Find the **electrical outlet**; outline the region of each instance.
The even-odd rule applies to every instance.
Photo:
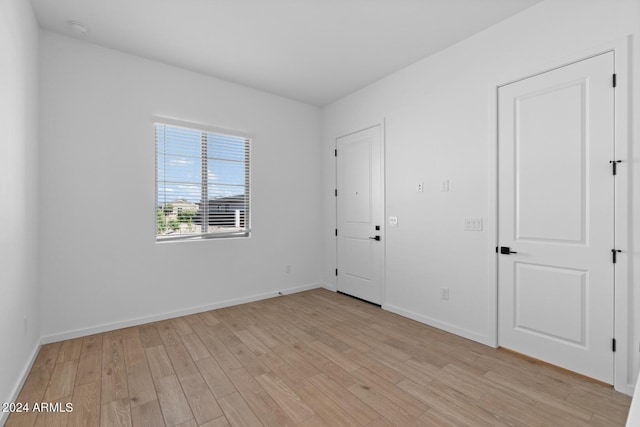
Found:
[[[389,218],[389,222],[390,226],[395,227],[399,226],[398,225],[398,217],[394,216],[390,216]]]
[[[424,189],[424,186],[422,181],[418,181],[416,185],[416,191],[422,193]]]
[[[450,292],[449,293],[449,288],[441,288],[441,299],[444,300],[449,300]]]
[[[450,180],[446,179],[441,182],[441,191],[444,192],[448,192],[449,190],[449,181]]]

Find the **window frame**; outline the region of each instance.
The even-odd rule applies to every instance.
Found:
[[[251,187],[252,179],[251,175],[252,169],[252,148],[254,139],[253,135],[245,132],[212,126],[200,123],[180,120],[158,116],[153,118],[153,135],[155,157],[154,172],[154,199],[155,203],[154,210],[154,234],[156,243],[195,241],[208,241],[212,240],[242,238],[240,239],[250,238],[252,230],[251,225],[251,204],[252,194]],[[244,139],[247,145],[246,149],[247,159],[244,163],[247,170],[245,174],[247,182],[245,185],[245,194],[248,193],[247,200],[247,204],[248,208],[245,217],[245,226],[243,230],[239,231],[219,232],[195,234],[169,235],[162,236],[158,234],[158,208],[159,204],[158,155],[158,145],[157,132],[158,126],[168,126],[180,128],[201,133],[202,134],[207,133]],[[202,162],[202,152],[199,160]]]

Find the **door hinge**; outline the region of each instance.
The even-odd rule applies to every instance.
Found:
[[[338,270],[336,267],[335,271],[335,275],[338,276]]]
[[[614,264],[617,263],[617,254],[622,252],[621,250],[613,249],[611,250],[612,254],[612,261]]]
[[[338,194],[338,190],[336,189],[335,188],[334,193],[334,194],[336,198]]]
[[[612,340],[612,351],[615,352],[616,352],[616,340],[614,337]]]
[[[335,232],[335,236],[338,236],[338,230],[336,227]]]
[[[337,149],[335,149],[334,152],[334,156],[337,157]]]
[[[617,85],[617,74],[614,73],[612,76],[612,82],[614,89]]]
[[[609,162],[611,165],[612,163],[612,174],[615,175],[617,174],[617,165],[623,161],[619,160],[614,160]]]

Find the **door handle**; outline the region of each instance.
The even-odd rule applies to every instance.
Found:
[[[381,239],[379,235],[373,237],[369,237],[369,239],[373,240],[380,241]]]
[[[503,254],[509,255],[510,254],[516,254],[519,252],[511,251],[512,250],[508,247],[500,247],[500,253]],[[498,250],[495,251],[498,252]],[[497,247],[496,249],[498,249]]]

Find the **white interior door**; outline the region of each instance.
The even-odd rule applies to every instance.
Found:
[[[498,269],[499,345],[608,383],[613,383],[614,283],[614,267],[612,256],[614,245],[614,181],[610,161],[614,159],[614,91],[612,80],[614,65],[613,53],[609,52],[501,87],[499,91],[499,185]]]
[[[382,302],[382,285],[384,264],[383,219],[383,166],[381,126],[378,125],[337,139],[337,290],[342,292],[378,304]]]

